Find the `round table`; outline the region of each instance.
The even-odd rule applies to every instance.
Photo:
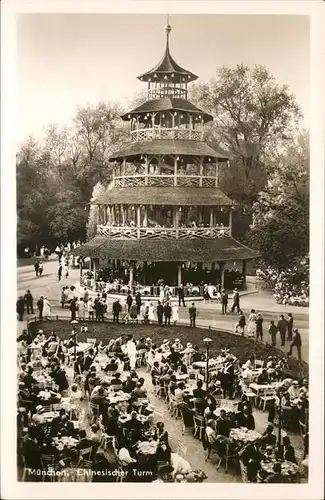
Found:
[[[262,461],[261,464],[261,472],[265,478],[266,480],[266,478],[274,473],[274,469],[273,467],[276,462],[280,462],[281,464],[281,473],[286,476],[292,480],[293,480],[298,476],[299,472],[299,466],[291,462],[285,460],[283,461],[279,461],[275,459],[271,459],[268,461]]]
[[[54,437],[53,439],[53,443],[58,450],[61,451],[65,448],[71,449],[72,448],[76,447],[77,443],[78,445],[78,440],[74,438],[67,436],[63,436],[61,437]]]
[[[237,441],[241,442],[245,444],[247,443],[254,442],[259,438],[261,438],[261,434],[258,432],[254,430],[250,430],[246,428],[242,427],[240,428],[234,428],[230,430],[230,432],[229,437],[234,440]]]

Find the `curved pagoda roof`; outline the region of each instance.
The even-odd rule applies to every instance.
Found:
[[[186,261],[199,262],[211,262],[247,259],[253,259],[259,256],[257,252],[247,247],[231,237],[224,237],[214,240],[205,240],[203,245],[201,240],[113,240],[97,235],[94,239],[74,250],[72,254],[84,257],[90,257],[102,260],[112,259],[116,258],[124,260],[159,262],[182,262]]]
[[[168,24],[165,29],[167,35],[166,46],[165,52],[163,57],[158,64],[148,71],[138,76],[138,79],[142,81],[147,81],[159,82],[167,80],[171,81],[175,83],[179,83],[190,82],[195,80],[199,77],[191,72],[179,66],[176,62],[172,57],[170,53],[169,44],[169,37],[171,29],[171,26]]]
[[[140,187],[132,188],[125,187],[121,188],[111,187],[106,190],[106,192],[93,201],[92,204],[104,205],[137,204],[173,206],[177,205],[190,206],[232,206],[232,201],[219,188],[191,187],[176,187],[172,186],[165,189],[159,187],[144,186]]]
[[[166,97],[158,99],[152,100],[148,100],[134,109],[129,111],[120,117],[125,121],[128,121],[131,117],[131,115],[134,115],[152,112],[169,111],[192,112],[202,116],[204,122],[208,122],[213,120],[213,116],[197,107],[189,101],[185,99],[176,98],[170,97]]]
[[[139,141],[128,143],[120,150],[111,154],[109,158],[111,162],[115,160],[117,161],[127,157],[130,158],[140,157],[143,155],[173,155],[196,156],[202,156],[216,160],[223,161],[227,161],[228,157],[224,154],[213,149],[205,143],[200,141],[176,139],[152,139],[154,140],[143,141]]]

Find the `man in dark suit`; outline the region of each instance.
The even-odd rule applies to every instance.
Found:
[[[179,306],[183,305],[185,308],[185,305],[186,307],[184,298],[185,294],[183,284],[180,284],[177,291],[178,291]]]
[[[260,450],[260,440],[258,439],[253,443],[249,444],[241,451],[239,455],[240,459],[247,468],[247,477],[250,482],[256,482],[256,477],[257,473],[260,469],[261,465],[261,461],[262,461],[264,457]]]
[[[244,405],[243,411],[238,413],[237,415],[236,422],[238,427],[246,427],[247,429],[254,430],[255,428],[255,421],[254,417],[250,412],[249,414],[248,407]]]
[[[231,310],[232,314],[237,308],[237,313],[240,313],[240,298],[239,293],[237,289],[238,288],[235,288],[233,294],[233,302]]]
[[[222,290],[221,298],[222,310],[222,314],[226,314],[227,313],[228,303],[228,295],[225,290]]]
[[[288,476],[285,475],[281,473],[281,464],[280,462],[276,462],[275,464],[274,462],[273,469],[274,473],[267,477],[266,482],[267,483],[288,483],[289,481]]]
[[[296,347],[297,349],[298,355],[298,359],[301,360],[301,347],[302,343],[301,340],[301,336],[297,328],[293,330],[294,334],[293,339],[290,345],[289,353],[287,354],[292,355],[292,351],[293,347]]]
[[[163,320],[164,308],[160,301],[158,301],[157,310],[157,312],[158,324],[161,325],[163,324]]]
[[[30,291],[31,290],[27,290],[27,291],[24,297],[25,305],[26,303],[27,314],[34,314],[33,305],[33,297]]]
[[[169,302],[167,302],[164,308],[165,321],[165,325],[169,325],[170,327],[170,322],[172,311],[171,307]]]
[[[274,426],[270,424],[271,425],[268,425],[265,431],[262,436],[261,441],[261,446],[262,448],[266,448],[266,446],[275,446],[276,442],[276,436],[273,434]]]
[[[130,290],[127,295],[127,299],[126,299],[128,311],[129,314],[130,310],[130,309],[133,301],[132,296],[130,292]]]
[[[137,308],[137,314],[140,314],[141,300],[141,295],[140,291],[138,291],[135,297],[135,300]]]
[[[113,322],[119,323],[119,315],[122,309],[122,308],[121,304],[119,300],[115,300],[117,301],[114,301],[112,306],[113,318]]]
[[[220,416],[218,420],[216,425],[217,435],[221,435],[227,437],[229,437],[230,430],[232,426],[231,422],[227,419],[225,410],[222,409],[220,412]]]
[[[281,346],[284,346],[285,344],[285,340],[287,328],[287,322],[283,315],[280,315],[280,318],[277,325],[277,330],[279,331],[281,340]]]
[[[189,309],[190,326],[193,327],[197,326],[196,325],[196,322],[197,310],[195,306],[195,305],[194,301]]]

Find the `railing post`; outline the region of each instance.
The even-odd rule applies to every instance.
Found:
[[[177,186],[177,157],[175,154],[174,161],[174,186]]]
[[[200,158],[200,167],[199,165],[200,171],[199,186],[202,187],[203,177],[203,164],[204,158],[202,155]]]

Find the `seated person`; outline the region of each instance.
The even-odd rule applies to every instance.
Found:
[[[101,441],[101,432],[99,427],[97,424],[93,424],[90,429],[89,439],[94,443],[99,445]]]
[[[297,462],[295,455],[295,451],[292,445],[291,446],[290,438],[287,436],[286,435],[283,439],[283,445],[282,449],[283,455],[283,459],[294,463],[296,464]]]
[[[198,379],[197,386],[193,391],[193,397],[197,399],[204,399],[206,396],[206,391],[202,389],[203,383],[203,381]]]
[[[128,375],[126,380],[124,381],[122,385],[123,387],[123,392],[129,394],[133,391],[136,386],[136,382],[132,380],[131,376],[129,375]]]
[[[145,343],[144,338],[142,338],[137,342],[136,347],[136,349],[139,350],[145,350],[143,349],[147,350],[147,347]]]
[[[181,356],[179,352],[176,352],[174,348],[172,346],[170,349],[170,353],[167,358],[167,359],[171,366],[175,369],[177,368],[179,363],[180,363]]]
[[[247,362],[242,365],[242,370],[250,370],[254,369],[255,365],[255,357],[253,356],[251,356]]]
[[[260,440],[258,439],[253,443],[251,443],[244,447],[239,454],[240,459],[247,468],[247,477],[250,482],[256,482],[256,477],[258,472],[261,468],[261,461],[263,461],[264,457],[260,450]]]
[[[244,427],[248,429],[253,430],[255,429],[255,420],[253,414],[250,414],[247,406],[244,406],[243,411],[238,413],[236,417],[236,422],[238,427]]]
[[[290,397],[290,399],[294,400],[299,398],[300,392],[299,384],[297,380],[296,379],[288,389],[288,393]]]
[[[268,425],[262,436],[261,441],[261,449],[267,448],[266,447],[267,445],[274,446],[275,446],[276,442],[276,437],[274,433],[273,435],[274,427],[273,425]]]
[[[192,361],[193,363],[198,361],[202,361],[204,357],[204,355],[203,354],[199,352],[199,347],[197,346],[194,347],[194,352],[192,356]]]
[[[73,423],[69,420],[68,421],[68,416],[65,414],[61,414],[60,419],[56,424],[55,429],[56,436],[59,432],[62,436],[66,436],[75,437],[76,433]]]
[[[156,427],[156,439],[161,443],[165,443],[165,445],[169,447],[168,437],[168,433],[164,426],[164,423],[162,422],[157,422]]]
[[[141,382],[138,382],[136,385],[135,389],[133,390],[131,394],[134,399],[139,399],[139,398],[143,399],[147,397],[147,392],[142,386]]]
[[[142,433],[144,428],[144,424],[138,419],[138,415],[135,411],[131,411],[131,419],[125,422],[124,427],[130,430],[132,430],[132,442],[135,443],[140,440],[141,440]]]
[[[266,369],[263,369],[261,373],[257,378],[257,384],[265,385],[268,384],[269,380],[269,377]]]
[[[175,394],[175,390],[176,390],[178,386],[176,376],[174,375],[172,375],[171,378],[169,385],[169,392],[173,395]]]
[[[261,447],[261,451],[263,452],[264,457],[264,461],[270,462],[274,460],[275,456],[274,449],[274,447],[270,445],[267,445],[264,451]]]
[[[98,408],[99,414],[101,414],[102,415],[106,423],[107,419],[107,412],[108,402],[105,395],[105,391],[103,386],[99,386],[98,390],[96,393],[92,393],[90,400],[90,402],[94,404],[94,405],[98,405],[99,409]]]
[[[118,369],[118,365],[115,359],[116,358],[111,358],[104,369],[105,372],[116,372]]]
[[[175,393],[174,393],[176,404],[180,404],[184,403],[184,395],[185,385],[182,381],[177,384],[177,388],[175,389]]]
[[[92,448],[91,454],[93,453],[94,445],[95,445],[94,441],[88,438],[87,435],[86,431],[83,429],[79,431],[79,441],[76,446],[76,447],[79,451],[82,450],[89,448]]]
[[[231,431],[232,426],[231,422],[228,419],[225,410],[221,409],[220,412],[220,416],[217,420],[216,427],[217,435],[221,435],[225,437],[229,437],[230,429]]]
[[[241,396],[241,400],[238,404],[238,412],[242,412],[245,406],[248,408],[249,413],[252,413],[252,404],[250,400],[248,398],[246,394],[244,394]]]
[[[287,476],[283,474],[282,473],[281,463],[277,462],[273,464],[273,474],[267,477],[266,482],[267,483],[288,483],[289,481]]]
[[[116,372],[113,378],[110,383],[111,386],[120,386],[121,390],[123,386],[120,376],[121,377],[120,373],[118,372]]]

